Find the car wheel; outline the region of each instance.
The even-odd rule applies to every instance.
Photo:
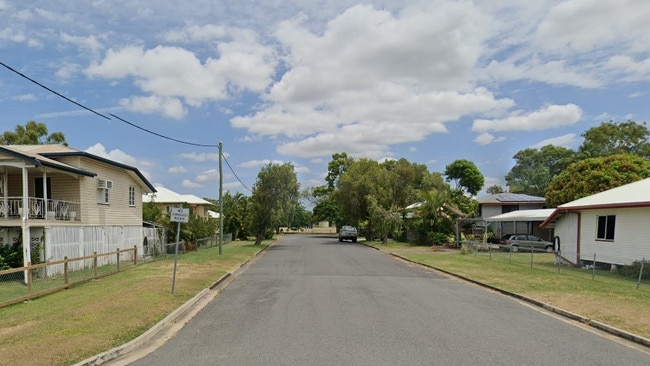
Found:
[[[341,238],[339,238],[338,241],[341,242],[344,240]]]
[[[517,245],[512,245],[511,248],[511,252],[518,252],[519,249]]]
[[[351,242],[356,243],[357,241],[357,239],[355,238],[351,240],[353,241]]]

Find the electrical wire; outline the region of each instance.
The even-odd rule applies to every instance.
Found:
[[[119,120],[131,126],[146,132],[157,136],[166,139],[176,142],[189,145],[201,147],[218,147],[218,145],[203,144],[193,143],[169,137],[155,132],[139,126],[111,113],[110,116],[114,117]]]
[[[52,89],[20,72],[0,61],[0,65],[1,65],[10,71],[35,84],[46,90],[83,109],[108,120],[112,120],[111,118],[69,98],[62,94]],[[142,127],[126,120],[114,114],[110,114],[112,117],[133,127],[167,140],[173,141],[178,143],[200,147],[217,147],[220,145],[194,143],[169,137]],[[252,192],[252,190],[243,183],[225,157],[226,156],[222,156],[228,167],[239,183],[248,191]]]
[[[230,170],[236,178],[240,184],[250,192],[252,193],[252,190],[245,185],[237,175],[232,168],[229,163],[227,159],[222,155],[223,158]]]
[[[98,112],[79,103],[57,92],[42,84],[31,78],[16,70],[2,62],[0,62],[0,65],[17,74],[22,77],[39,86],[60,97],[88,111],[106,119],[110,120],[110,118]]]

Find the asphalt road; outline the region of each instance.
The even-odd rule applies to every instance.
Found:
[[[650,353],[538,310],[513,299],[396,259],[360,244],[340,243],[334,238],[296,235],[282,238],[208,304],[182,329],[162,346],[130,365],[555,365],[650,365]]]

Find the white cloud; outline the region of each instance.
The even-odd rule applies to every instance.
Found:
[[[490,120],[480,119],[475,119],[471,130],[477,132],[496,131],[537,131],[542,130],[575,124],[582,118],[582,112],[581,108],[573,104],[565,105],[551,105],[529,113],[524,113],[520,111],[513,112],[508,118]]]
[[[538,143],[532,146],[532,148],[540,148],[549,145],[559,146],[568,148],[572,148],[577,145],[578,139],[577,141],[578,135],[574,133],[571,133],[555,137],[541,141]]]
[[[280,165],[284,164],[284,162],[279,160],[270,160],[267,159],[263,160],[253,160],[242,163],[238,165],[239,167],[246,168],[252,168],[261,167],[265,166],[269,164],[276,164]]]
[[[214,169],[210,169],[210,170],[205,171],[200,174],[196,176],[195,181],[200,184],[203,185],[213,182],[218,182],[219,178],[218,170]]]
[[[202,185],[191,181],[187,179],[185,179],[181,182],[181,186],[184,188],[194,189],[203,187]]]
[[[134,96],[127,99],[120,99],[120,105],[126,109],[126,110],[148,114],[153,113],[159,113],[167,117],[175,119],[181,119],[186,115],[187,111],[179,99],[167,97],[162,97],[153,95],[146,97]]]
[[[158,46],[152,49],[145,49],[140,46],[130,46],[119,49],[109,49],[104,59],[98,63],[92,63],[85,71],[88,76],[93,78],[122,79],[130,76],[135,79],[135,84],[143,91],[159,97],[183,98],[191,106],[198,106],[205,102],[227,99],[234,91],[244,90],[258,92],[262,91],[270,84],[277,61],[272,48],[253,42],[232,41],[217,44],[218,58],[209,57],[203,63],[193,52],[183,48],[176,47]]]
[[[650,3],[644,0],[595,1],[591,0],[569,0],[557,3],[548,12],[540,24],[536,35],[537,43],[546,50],[558,53],[577,52],[582,53],[612,47],[619,47],[629,48],[645,42],[645,51],[650,50],[650,25],[647,20],[650,16]]]
[[[474,140],[477,144],[482,145],[488,145],[488,144],[500,142],[505,141],[506,138],[502,136],[501,137],[497,137],[487,132],[486,132],[479,134]]]
[[[145,160],[139,160],[125,152],[119,149],[115,149],[108,152],[105,147],[100,143],[96,143],[96,144],[86,149],[85,152],[104,158],[130,166],[138,169],[147,180],[151,180],[151,176],[149,172],[142,168],[148,168],[153,166],[152,162]]]
[[[184,159],[192,160],[197,162],[212,161],[219,161],[219,154],[217,153],[181,153],[176,155]]]
[[[171,174],[181,174],[187,172],[187,170],[185,167],[181,166],[174,166],[176,167],[171,167],[166,171]]]
[[[21,94],[23,95],[18,95],[12,98],[12,99],[20,101],[35,101],[38,99],[32,94]]]

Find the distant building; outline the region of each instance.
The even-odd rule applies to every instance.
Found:
[[[476,198],[479,206],[478,218],[483,220],[500,215],[509,213],[515,211],[539,210],[544,208],[545,198],[523,194],[509,193],[499,193]],[[491,226],[496,238],[499,238],[505,234],[512,233],[521,233],[534,234],[545,238],[538,225],[544,220],[533,221],[520,217],[516,219],[499,221],[497,219]]]

